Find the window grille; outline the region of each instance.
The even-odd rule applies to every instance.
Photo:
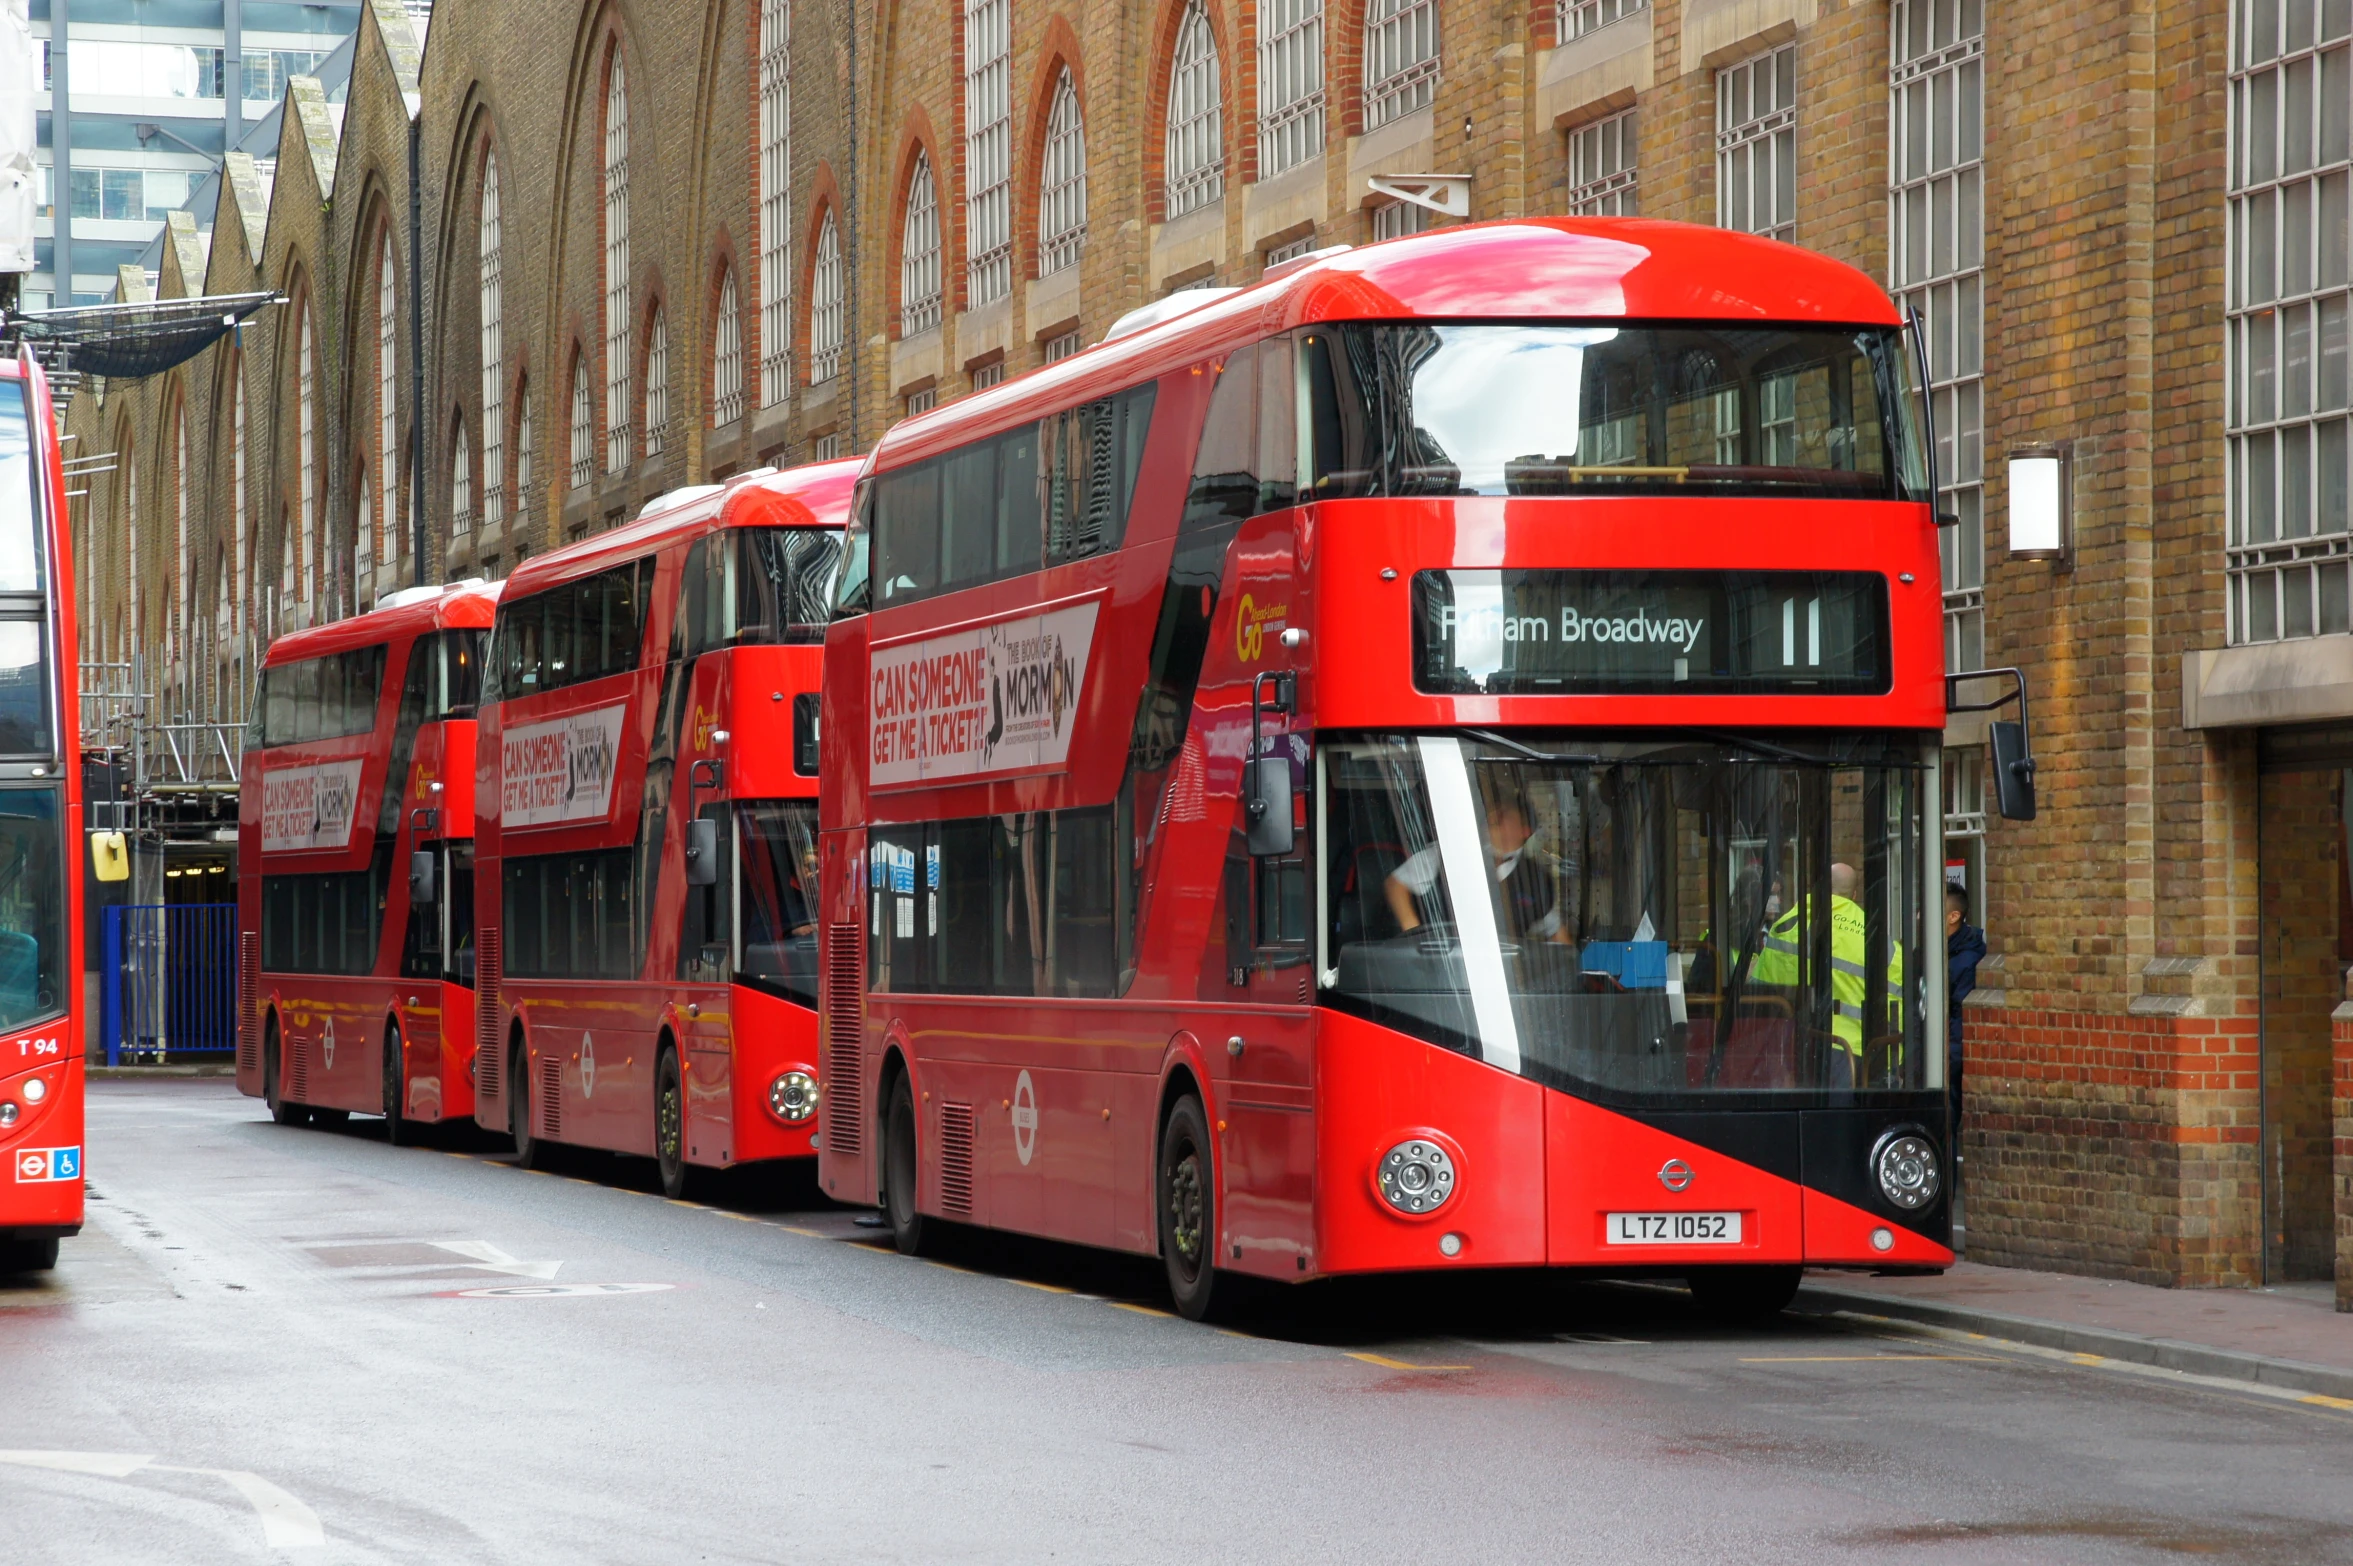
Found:
[[[1397,238],[1421,232],[1433,225],[1434,214],[1426,208],[1410,202],[1394,201],[1373,207],[1371,215],[1373,239],[1379,241]]]
[[[1947,667],[1974,668],[1985,666],[1984,613],[1982,306],[1983,245],[1982,146],[1984,33],[1981,0],[1897,0],[1891,12],[1889,253],[1891,289],[1925,331],[1941,509],[1958,514],[1959,526],[1940,530]]]
[[[617,473],[628,465],[631,454],[632,357],[631,252],[629,225],[629,106],[623,57],[617,47],[612,57],[607,85],[604,166],[606,353],[606,470]],[[576,476],[576,485],[587,480]]]
[[[1180,23],[1171,74],[1166,151],[1166,213],[1172,220],[1223,198],[1222,88],[1217,48],[1204,0],[1191,0]]]
[[[669,349],[665,311],[656,308],[649,328],[646,354],[645,449],[649,458],[665,453],[669,417]]]
[[[965,0],[965,78],[968,298],[972,305],[987,305],[1009,294],[1011,279],[1011,207],[1010,22],[1011,0]]]
[[[570,436],[570,481],[573,488],[585,487],[592,480],[594,469],[592,409],[588,368],[584,356],[576,356],[573,379]]]
[[[1623,17],[1647,9],[1648,0],[1559,0],[1555,7],[1556,37],[1561,43],[1581,37]]]
[[[309,304],[305,301],[296,334],[301,515],[297,524],[297,539],[314,537],[318,519],[318,433],[315,392],[315,337]],[[298,571],[291,587],[306,607],[312,599],[311,573]],[[135,506],[133,516],[135,548]],[[297,547],[296,558],[303,552]]]
[[[530,386],[526,379],[519,388],[516,423],[516,490],[521,521],[528,519],[528,507],[533,501],[535,440],[536,435]],[[518,545],[518,557],[523,546]]]
[[[1260,178],[1267,178],[1305,162],[1323,152],[1325,139],[1325,86],[1323,72],[1323,0],[1266,0],[1261,15],[1259,161]]]
[[[2227,550],[2229,639],[2245,644],[2348,630],[2348,331],[2348,109],[2353,106],[2346,7],[2312,0],[2237,1],[2233,13],[2226,372],[2229,521]]]
[[[1073,356],[1084,348],[1080,332],[1071,331],[1047,340],[1043,347],[1043,358],[1045,363],[1052,364]]]
[[[1366,94],[1365,119],[1368,130],[1430,105],[1440,68],[1439,18],[1436,0],[1369,0],[1366,16]]]
[[[397,502],[391,490],[398,470],[397,421],[398,413],[396,276],[390,225],[382,231],[378,256],[376,387],[377,440],[374,464],[377,487],[375,518],[377,535],[372,539],[363,534],[356,542],[355,559],[364,563],[371,548],[378,566],[391,566],[398,558]]]
[[[252,531],[248,518],[249,494],[247,473],[245,368],[240,349],[232,354],[233,391],[231,436],[232,468],[233,547],[230,564],[229,593],[236,634],[241,645],[247,625],[247,593],[255,581],[249,549]]]
[[[452,537],[463,536],[471,531],[474,499],[473,462],[462,415],[453,422],[452,437],[451,528]]]
[[[1638,214],[1637,183],[1637,140],[1635,111],[1630,110],[1579,128],[1570,133],[1571,183],[1568,199],[1570,213],[1582,216],[1632,216]]]
[[[1264,265],[1269,268],[1311,253],[1316,245],[1316,237],[1312,234],[1297,240],[1270,248],[1265,252]]]
[[[478,232],[478,280],[480,307],[482,470],[482,514],[486,525],[497,526],[504,518],[503,467],[503,269],[500,200],[496,155],[485,151]]]
[[[934,181],[926,153],[918,152],[909,182],[902,241],[901,312],[901,336],[912,336],[938,326],[942,310],[939,220]]]
[[[1049,115],[1041,190],[1039,275],[1046,276],[1076,263],[1083,252],[1087,229],[1087,172],[1085,139],[1081,107],[1071,74],[1066,70],[1061,73]]]
[[[837,225],[833,213],[828,209],[820,232],[813,275],[811,339],[812,379],[816,384],[832,380],[840,373],[844,332],[844,283]]]
[[[186,410],[183,402],[174,415],[175,466],[174,473],[174,580],[172,592],[172,621],[168,632],[171,649],[171,663],[175,679],[182,683],[182,703],[186,702],[185,689],[189,580],[192,573],[192,552],[189,531],[189,492],[191,476],[189,460]]]
[[[740,316],[735,276],[731,268],[722,273],[714,334],[712,405],[713,426],[725,426],[737,422],[744,414],[744,368]]]
[[[1000,359],[973,369],[970,377],[972,389],[976,391],[990,388],[1001,384],[1005,377],[1005,362]]]
[[[909,394],[904,399],[904,412],[908,417],[930,411],[938,405],[938,394],[936,386],[924,388]]]
[[[760,132],[759,186],[761,333],[760,403],[764,407],[782,403],[789,396],[791,323],[790,78],[791,0],[762,0],[760,17],[759,100]]]
[[[370,606],[370,596],[367,591],[369,557],[373,548],[371,541],[376,535],[375,491],[367,467],[363,464],[357,487],[357,505],[352,536],[354,562],[352,605],[355,610],[363,611]],[[382,474],[374,476],[381,484]]]
[[[1795,46],[1784,46],[1722,69],[1717,73],[1717,190],[1718,226],[1785,240],[1794,240],[1795,148]]]

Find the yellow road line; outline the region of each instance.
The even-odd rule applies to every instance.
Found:
[[[1061,1294],[1069,1294],[1073,1291],[1065,1287],[1019,1278],[1010,1278],[1005,1281],[1040,1291]]]
[[[1164,1318],[1173,1318],[1172,1312],[1124,1301],[1108,1301],[1113,1307],[1138,1314]]]
[[[1344,1351],[1346,1357],[1387,1369],[1414,1371],[1467,1371],[1474,1367],[1458,1364],[1416,1364],[1369,1352],[1355,1351]]]
[[[1900,1354],[1872,1354],[1845,1356],[1795,1356],[1741,1357],[1739,1363],[1836,1363],[1904,1361],[1946,1361],[2001,1362],[1999,1356],[1984,1355]]]
[[[2353,1411],[2353,1400],[2320,1394],[2304,1394],[2295,1399],[2299,1402],[2333,1409]]]
[[[810,1238],[826,1238],[822,1233],[802,1227],[777,1223],[775,1226],[789,1233]]]

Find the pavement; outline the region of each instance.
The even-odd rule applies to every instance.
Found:
[[[2171,1562],[2186,1554],[2270,1566],[2353,1562],[2353,1411],[2308,1393],[1895,1318],[1897,1280],[1820,1280],[1868,1294],[1869,1311],[1830,1301],[1737,1331],[1698,1319],[1681,1288],[1472,1273],[1310,1286],[1226,1328],[1174,1318],[1151,1261],[969,1232],[933,1259],[904,1259],[799,1179],[731,1178],[683,1203],[661,1197],[650,1162],[560,1151],[551,1171],[521,1172],[490,1140],[453,1131],[434,1146],[393,1150],[370,1118],[333,1130],[281,1127],[218,1078],[94,1082],[90,1097],[91,1222],[52,1275],[0,1280],[0,1564],[254,1561],[538,1563],[1063,1561],[1766,1562]]]

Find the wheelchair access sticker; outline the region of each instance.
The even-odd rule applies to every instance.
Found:
[[[80,1178],[81,1149],[77,1147],[44,1149],[23,1149],[12,1155],[17,1183],[34,1183],[76,1180]]]

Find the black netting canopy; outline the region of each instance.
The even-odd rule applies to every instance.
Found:
[[[282,299],[277,294],[265,292],[24,312],[7,318],[6,337],[32,346],[45,365],[113,379],[133,379],[165,372],[193,358],[252,314]]]

